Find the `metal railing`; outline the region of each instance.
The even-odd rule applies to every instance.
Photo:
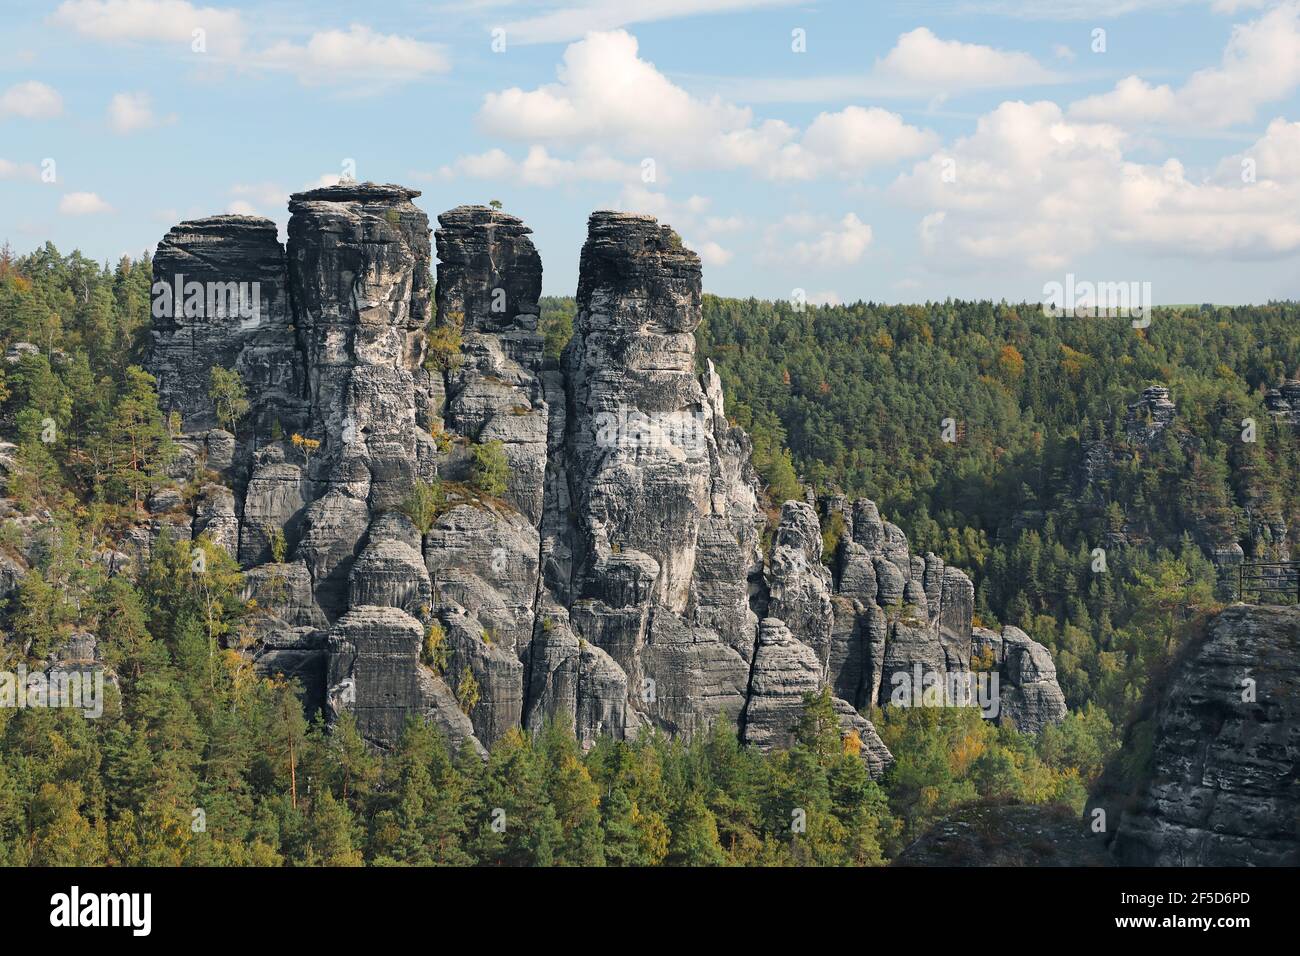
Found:
[[[1294,596],[1300,603],[1300,561],[1283,561],[1281,562],[1246,562],[1238,565],[1237,598],[1244,601],[1248,594],[1254,594],[1261,599],[1267,594],[1285,595]]]

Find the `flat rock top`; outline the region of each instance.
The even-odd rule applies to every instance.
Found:
[[[175,241],[189,234],[199,233],[206,234],[223,234],[232,235],[244,232],[270,232],[274,237],[278,228],[274,221],[266,217],[232,214],[220,214],[188,220],[185,220],[172,227],[162,242]]]
[[[290,207],[300,203],[317,201],[338,202],[377,202],[410,200],[421,195],[421,191],[394,184],[378,184],[370,182],[361,183],[349,182],[309,190],[292,194],[290,198]]]
[[[698,254],[684,246],[680,237],[670,226],[661,224],[651,215],[605,210],[598,210],[589,215],[588,234],[581,253],[578,301],[585,302],[592,288],[612,281],[618,283],[625,282],[630,276],[657,277],[698,282],[701,270]]]
[[[641,224],[657,227],[659,222],[653,215],[615,210],[596,210],[589,215],[589,223],[592,227],[599,225],[615,225],[622,224],[630,226]]]
[[[484,224],[490,224],[496,227],[505,227],[519,234],[529,234],[533,231],[517,217],[509,213],[482,205],[467,204],[456,207],[437,215],[439,225],[447,229],[467,228]]]

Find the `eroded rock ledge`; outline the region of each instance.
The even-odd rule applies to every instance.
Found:
[[[878,775],[893,759],[862,710],[890,703],[898,674],[936,674],[955,687],[969,681],[973,664],[1000,675],[1008,694],[1000,717],[1032,732],[1065,714],[1048,652],[1011,627],[998,634],[972,629],[973,590],[967,577],[932,554],[914,556],[904,535],[867,500],[786,501],[767,556],[759,545],[766,518],[746,434],[728,422],[720,383],[710,364],[698,369],[694,333],[701,319],[701,263],[669,227],[639,214],[593,212],[581,261],[574,334],[560,361],[548,358],[537,324],[542,265],[523,222],[499,210],[465,205],[440,215],[434,245],[416,191],[393,185],[347,184],[293,195],[287,250],[280,247],[270,220],[228,215],[181,223],[159,245],[154,279],[259,283],[258,315],[181,314],[155,317],[151,358],[164,412],[180,414],[185,452],[177,476],[203,479],[189,531],[208,535],[238,557],[259,607],[257,666],[300,678],[309,703],[332,717],[349,708],[365,738],[387,747],[412,715],[434,721],[455,745],[489,746],[508,730],[560,719],[584,741],[656,727],[687,736],[726,719],[758,747],[787,744],[805,692],[831,687],[844,731],[857,733],[864,761]],[[500,499],[471,494],[454,499],[422,530],[396,509],[417,481],[465,482],[474,444],[501,442],[510,476]],[[233,433],[221,429],[206,388],[212,366],[236,369],[246,382],[252,408]],[[455,361],[425,362],[430,331],[460,330]],[[834,554],[823,557],[822,525],[842,527]],[[431,658],[423,645],[435,622],[444,643]],[[437,248],[438,290],[431,302],[430,256]]]
[[[1125,753],[1141,752],[1144,737],[1149,753],[1133,790],[1121,785],[1109,770],[1085,817],[1101,808],[1112,823],[1111,852],[1121,864],[1142,866],[1294,866],[1300,863],[1300,608],[1233,605],[1211,620],[1204,638],[1187,649],[1145,723],[1136,725],[1125,745]]]

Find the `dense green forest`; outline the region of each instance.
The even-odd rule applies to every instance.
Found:
[[[777,503],[807,481],[819,491],[870,495],[920,549],[932,550],[972,574],[982,623],[1017,623],[1052,649],[1073,714],[1037,739],[988,724],[970,709],[894,709],[870,714],[898,761],[881,781],[872,783],[822,697],[808,697],[794,748],[767,756],[740,746],[729,727],[684,744],[652,733],[633,743],[605,740],[586,753],[561,729],[504,737],[487,760],[449,751],[435,731],[414,722],[393,754],[371,754],[345,718],[329,731],[306,721],[292,685],[259,676],[235,649],[254,609],[241,599],[241,572],[222,549],[205,544],[206,574],[192,574],[190,544],[162,536],[139,574],[111,574],[100,555],[143,518],[141,503],[172,454],[170,429],[141,363],[148,336],[149,259],[104,266],[47,246],[27,256],[0,255],[0,433],[6,497],[0,507],[0,563],[17,561],[19,543],[36,536],[36,565],[16,583],[0,616],[0,671],[43,658],[74,630],[92,630],[117,679],[100,720],[65,710],[0,708],[0,864],[171,864],[880,864],[941,815],[976,800],[1082,804],[1150,675],[1224,593],[1207,550],[1226,537],[1263,549],[1261,514],[1290,528],[1300,451],[1290,427],[1275,427],[1262,408],[1261,392],[1294,373],[1300,360],[1297,306],[1159,311],[1146,331],[1119,320],[1049,320],[1031,307],[954,302],[902,307],[855,305],[794,311],[788,304],[706,298],[700,355],[717,363],[733,418],[752,433],[757,465]],[[1084,442],[1129,446],[1121,425],[1128,405],[1148,384],[1167,384],[1179,406],[1177,425],[1085,487],[1077,475]],[[542,302],[548,352],[557,355],[572,331],[572,300]],[[1245,417],[1259,419],[1258,441],[1240,440]],[[956,442],[942,440],[942,419],[959,422]],[[1097,546],[1108,547],[1108,571],[1093,571]]]
[[[1267,414],[1263,396],[1300,369],[1300,305],[1284,302],[1261,307],[1156,308],[1147,328],[1135,328],[1129,318],[1051,318],[1033,304],[952,301],[911,306],[853,305],[813,307],[706,296],[700,353],[719,368],[732,416],[754,436],[757,466],[772,486],[791,492],[796,474],[820,491],[870,496],[907,533],[916,550],[932,550],[970,573],[977,586],[977,616],[985,623],[1015,623],[1051,649],[1070,707],[1102,706],[1117,727],[1127,718],[1148,677],[1202,611],[1234,596],[1235,574],[1218,572],[1211,560],[1215,546],[1241,541],[1248,557],[1291,558],[1291,544],[1275,530],[1295,527],[1299,503],[1292,492],[1300,481],[1300,442],[1294,429]],[[1124,431],[1128,408],[1149,384],[1168,387],[1178,408],[1174,423],[1145,444]],[[1092,482],[1082,476],[1086,450],[1096,445],[1114,462]],[[944,441],[943,420],[952,419],[957,441]]]

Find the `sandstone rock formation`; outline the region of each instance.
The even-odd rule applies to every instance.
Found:
[[[1011,625],[999,634],[974,626],[974,587],[967,576],[932,553],[913,555],[903,531],[881,518],[876,504],[867,499],[847,500],[839,496],[822,502],[826,523],[840,534],[834,559],[827,680],[839,698],[860,709],[870,705],[979,706],[987,717],[1032,734],[1064,718],[1067,708],[1048,650]]]
[[[689,736],[725,720],[757,747],[787,745],[805,693],[830,687],[844,733],[857,733],[868,769],[879,775],[892,758],[862,710],[890,703],[896,675],[931,674],[966,689],[971,675],[973,590],[967,577],[932,555],[912,555],[906,537],[867,500],[786,501],[766,555],[760,543],[767,520],[746,434],[727,420],[720,381],[709,363],[698,369],[694,333],[701,319],[701,263],[670,228],[644,215],[594,212],[582,254],[573,336],[559,361],[547,356],[537,322],[542,265],[523,222],[498,210],[468,205],[443,213],[431,247],[428,221],[403,186],[347,183],[292,196],[287,250],[280,249],[270,220],[224,216],[180,224],[164,239],[155,262],[156,291],[183,282],[259,284],[255,317],[185,310],[155,317],[151,360],[164,410],[181,417],[188,472],[200,484],[188,528],[228,549],[247,570],[246,588],[259,607],[252,657],[261,669],[295,675],[304,685],[307,705],[333,717],[349,709],[367,740],[389,747],[412,716],[434,721],[454,744],[487,747],[512,728],[560,720],[587,743],[602,733],[629,737],[650,726]],[[995,665],[1015,694],[1016,725],[1035,730],[1062,715],[1063,705],[1045,649],[1004,631]],[[206,384],[215,365],[237,370],[246,382],[252,411],[229,432],[216,417]],[[470,481],[475,449],[498,442],[509,466],[505,489],[491,495]],[[401,510],[413,487],[437,479],[446,497],[418,526]],[[835,552],[824,556],[823,523],[842,525]],[[436,295],[431,297],[430,255],[438,256]]]
[[[1124,431],[1131,442],[1149,447],[1154,441],[1155,437],[1173,423],[1177,414],[1177,407],[1170,397],[1170,390],[1164,386],[1153,385],[1144,389],[1140,397],[1136,402],[1129,404],[1124,421]]]
[[[1008,723],[1023,732],[1037,734],[1048,725],[1062,720],[1068,712],[1065,699],[1057,681],[1055,666],[1046,648],[1031,639],[1018,628],[1008,625],[998,634],[983,628],[975,629],[973,646],[985,655],[987,666],[999,674],[999,723]]]
[[[1123,864],[1146,866],[1300,865],[1300,640],[1300,608],[1233,605],[1214,618],[1204,639],[1191,647],[1174,669],[1172,681],[1159,695],[1143,733],[1154,734],[1149,759],[1133,793],[1106,780],[1094,801],[1113,822],[1112,854]],[[1138,741],[1129,739],[1125,751],[1135,750]]]
[[[1265,398],[1265,407],[1269,414],[1279,421],[1295,427],[1300,421],[1300,381],[1293,379],[1286,379],[1279,387],[1266,389]]]

